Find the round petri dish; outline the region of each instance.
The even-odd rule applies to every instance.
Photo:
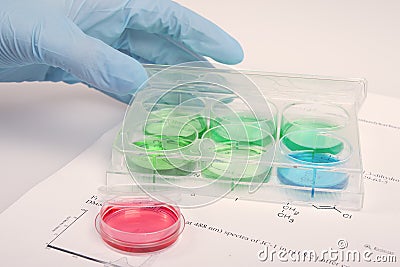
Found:
[[[140,173],[152,173],[156,172],[160,174],[182,176],[193,170],[196,163],[187,157],[186,153],[197,139],[198,134],[195,128],[189,124],[185,125],[179,125],[171,124],[167,121],[153,120],[149,120],[145,122],[137,125],[126,140],[129,144],[125,146],[126,150],[125,152],[127,165],[129,170]]]
[[[348,174],[343,172],[339,172],[325,171],[320,169],[312,168],[306,169],[308,168],[299,169],[301,168],[277,168],[277,176],[281,183],[288,185],[304,187],[313,188],[336,189],[343,189],[347,186],[348,182]]]
[[[287,134],[289,132],[305,130],[337,130],[346,126],[349,121],[349,116],[346,110],[339,106],[331,104],[309,103],[294,103],[284,108],[282,115],[282,120],[281,135]]]
[[[285,108],[282,114],[282,119],[281,136],[287,135],[290,133],[299,133],[297,134],[292,134],[283,139],[284,142],[293,149],[301,150],[310,149],[316,149],[312,146],[318,146],[320,149],[329,150],[329,153],[339,153],[343,146],[343,143],[337,142],[337,140],[327,137],[319,137],[318,144],[316,142],[311,130],[328,131],[336,131],[346,126],[349,120],[348,112],[339,106],[327,104],[309,103],[296,103],[290,105]]]
[[[255,126],[244,124],[230,124],[228,125],[215,127],[209,130],[205,133],[203,138],[208,138],[215,143],[214,150],[214,159],[211,163],[207,162],[202,167],[202,174],[207,178],[247,182],[256,180],[264,183],[268,181],[271,166],[267,159],[274,146],[274,137],[267,131]]]
[[[168,121],[169,124],[174,124],[180,127],[187,124],[193,126],[201,137],[207,129],[207,121],[203,113],[204,113],[205,106],[202,100],[191,93],[186,92],[190,90],[184,86],[180,86],[171,91],[166,91],[161,95],[151,95],[145,99],[139,104],[143,106],[143,109],[138,109],[144,111],[147,120],[159,119],[163,121]]]
[[[301,166],[286,168],[281,167],[277,168],[277,175],[280,181],[284,184],[304,187],[334,189],[342,189],[346,187],[348,183],[348,174],[334,169],[345,162],[350,158],[352,152],[350,144],[345,140],[333,134],[316,131],[305,131],[303,132],[296,132],[290,133],[283,137],[279,143],[281,152],[289,159],[291,163],[297,163]],[[314,138],[309,138],[310,146],[306,147],[293,146],[290,142],[284,140],[292,137],[290,136],[299,134]],[[329,144],[340,144],[340,148],[334,149]]]
[[[167,107],[150,112],[149,117],[150,120],[155,119],[160,119],[166,121],[170,124],[175,124],[179,126],[184,126],[189,125],[194,127],[201,137],[207,129],[207,122],[205,117],[200,114],[190,114],[190,112],[185,112],[184,110],[177,108],[172,108]],[[149,128],[145,130],[150,130]]]
[[[305,131],[298,131],[289,133],[281,138],[281,142],[290,150],[295,151],[312,151],[315,153],[321,153],[338,154],[344,149],[344,144],[340,138],[337,138],[331,135],[322,135],[317,131],[309,130]]]
[[[232,124],[242,124],[256,127],[269,132],[272,136],[276,137],[276,115],[277,111],[276,107],[272,104],[268,102],[263,103],[263,105],[255,105],[255,107],[251,107],[244,103],[243,100],[237,97],[232,99],[233,98],[224,99],[220,101],[213,104],[211,108],[210,121],[210,128],[216,127],[221,125],[226,126]]]
[[[102,208],[96,218],[96,228],[105,243],[115,249],[126,252],[135,253],[143,253],[159,251],[168,247],[175,243],[178,239],[183,230],[185,224],[184,219],[178,207],[147,197],[134,197],[121,197],[105,202]]]
[[[218,144],[224,144],[238,148],[242,147],[247,149],[251,147],[266,147],[274,142],[274,138],[268,131],[264,129],[259,126],[249,125],[245,123],[238,123],[234,124],[220,125],[210,129],[205,133],[203,138],[208,138],[214,141]]]

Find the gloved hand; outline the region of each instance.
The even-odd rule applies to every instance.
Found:
[[[239,43],[217,26],[199,15],[169,0],[7,0],[0,0],[0,81],[14,82],[25,81],[63,81],[69,83],[83,82],[109,94],[123,96],[133,92],[147,79],[147,75],[141,63],[175,64],[190,61],[204,61],[206,56],[225,64],[237,64],[243,59],[243,53]]]

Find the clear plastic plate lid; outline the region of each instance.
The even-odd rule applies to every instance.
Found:
[[[194,196],[210,190],[218,192],[218,196],[222,197],[227,194],[241,181],[245,181],[250,193],[256,190],[268,177],[275,153],[276,123],[274,108],[254,82],[245,74],[221,65],[210,67],[209,63],[196,62],[166,67],[154,73],[136,94],[127,109],[120,135],[126,166],[134,182],[140,186],[150,184],[165,185],[184,195]],[[190,207],[203,205],[220,198],[195,198],[181,197],[177,204],[182,207]],[[220,186],[222,181],[226,186]]]

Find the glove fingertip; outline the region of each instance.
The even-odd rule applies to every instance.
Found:
[[[244,53],[242,48],[238,41],[232,38],[230,44],[230,46],[226,49],[224,53],[221,53],[222,59],[221,57],[221,62],[223,63],[232,65],[237,64],[243,61],[244,57]]]
[[[108,73],[110,76],[109,83],[110,85],[107,91],[115,93],[122,96],[134,93],[138,89],[143,85],[148,78],[147,72],[141,64],[134,59],[126,56],[125,63],[121,60],[114,65],[114,71],[109,71]]]
[[[116,94],[122,96],[132,94],[141,87],[143,83],[147,80],[148,76],[146,71],[139,61],[137,61],[133,58],[105,45],[100,49],[98,49],[98,53],[99,57],[96,58],[96,64],[97,68],[90,71],[86,81],[96,88],[100,90]]]

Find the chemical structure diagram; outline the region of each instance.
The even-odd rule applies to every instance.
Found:
[[[290,204],[291,203],[287,203],[283,205],[282,206],[282,210],[277,213],[277,216],[282,219],[289,223],[293,223],[298,215],[300,214],[300,210],[296,207]],[[313,203],[312,207],[319,210],[331,210],[335,211],[340,214],[342,218],[347,219],[351,219],[353,214],[347,213],[339,209],[335,206],[329,205],[314,205]]]
[[[312,205],[314,208],[324,210],[332,210],[336,211],[341,214],[344,219],[350,219],[352,218],[352,214],[347,213],[343,212],[336,207],[337,206],[325,205]]]

